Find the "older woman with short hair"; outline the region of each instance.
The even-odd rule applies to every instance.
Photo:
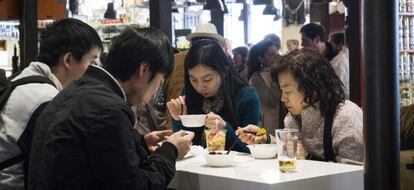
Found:
[[[303,148],[307,150],[308,156],[303,156],[311,159],[361,165],[364,157],[363,138],[363,112],[357,105],[345,98],[342,82],[335,73],[332,67],[326,59],[316,51],[310,49],[304,48],[299,50],[295,50],[283,57],[280,61],[281,65],[272,69],[273,78],[276,80],[282,92],[281,100],[285,105],[289,112],[284,121],[286,128],[292,128],[297,129],[300,133],[299,139]],[[259,130],[258,126],[250,125],[246,127],[238,129],[239,136],[244,142],[251,143],[263,143],[270,140],[267,136],[257,136],[245,132],[253,132]],[[299,157],[306,151],[298,151]]]

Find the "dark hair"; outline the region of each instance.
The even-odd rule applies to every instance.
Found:
[[[329,116],[332,117],[336,110],[338,104],[345,101],[345,96],[343,84],[335,72],[331,65],[318,51],[307,48],[300,49],[294,50],[281,58],[280,65],[272,67],[272,78],[279,83],[277,76],[278,73],[285,72],[290,72],[299,84],[298,90],[304,93],[304,101],[312,107],[316,107],[316,103],[319,102],[319,108],[322,116],[326,118]]]
[[[70,52],[74,57],[77,61],[81,61],[83,56],[88,53],[94,48],[103,49],[101,41],[99,36],[93,28],[87,24],[79,20],[70,18],[66,18],[49,25],[46,28],[40,35],[40,44],[38,60],[39,61],[46,64],[50,67],[57,65],[60,57],[66,53]]]
[[[248,71],[247,78],[250,79],[252,75],[256,72],[261,70],[263,67],[263,65],[260,60],[259,57],[263,57],[265,55],[269,48],[270,47],[274,45],[272,41],[268,40],[263,40],[253,46],[250,50],[247,64],[248,68]]]
[[[326,40],[326,32],[323,26],[320,25],[315,23],[310,23],[305,25],[300,29],[300,33],[302,33],[306,36],[313,40],[314,39],[318,36],[319,36],[321,42],[325,42]]]
[[[338,53],[339,52],[335,51],[334,46],[333,48],[332,44],[327,41],[323,43],[325,43],[326,50],[325,48],[325,55],[324,55],[327,60],[330,61],[334,58],[335,58]]]
[[[220,89],[224,92],[224,105],[221,111],[223,119],[228,122],[233,126],[238,126],[239,122],[238,114],[236,114],[236,109],[234,101],[234,98],[239,89],[248,85],[239,75],[234,69],[231,61],[222,48],[215,40],[200,40],[193,44],[193,45],[188,52],[185,59],[185,93],[186,97],[185,99],[188,111],[191,114],[198,114],[203,113],[202,109],[203,97],[195,90],[190,81],[189,70],[198,65],[204,65],[218,72],[222,81]]]
[[[191,40],[191,44],[193,44],[197,42],[197,41],[204,40],[212,40],[217,42],[217,44],[218,42],[220,46],[223,47],[221,43],[221,42],[214,38],[205,36],[201,36],[197,37],[193,37]]]
[[[273,45],[275,45],[279,50],[281,47],[281,41],[279,37],[280,36],[275,35],[277,34],[271,33],[269,34],[267,34],[264,38],[264,40],[268,40],[272,41]]]
[[[332,41],[336,44],[340,45],[344,45],[346,44],[345,39],[345,34],[342,32],[338,32],[336,33],[332,33],[330,36],[331,41]]]
[[[171,74],[174,62],[173,57],[173,50],[170,42],[166,35],[156,28],[140,28],[136,25],[129,25],[120,35],[116,37],[111,45],[104,68],[116,78],[125,81],[129,80],[138,70],[142,63],[148,63],[151,74],[150,81],[158,73],[163,73],[166,78]]]
[[[239,46],[241,47],[234,48],[232,51],[233,55],[240,55],[244,57],[247,57],[249,52],[249,48],[244,46]]]

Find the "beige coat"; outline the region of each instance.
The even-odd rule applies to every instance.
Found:
[[[276,82],[271,79],[271,75],[269,69],[254,73],[251,77],[249,83],[257,92],[259,96],[260,101],[261,115],[261,119],[260,121],[262,125],[270,134],[274,135],[275,129],[283,128],[283,119],[285,118],[287,111],[280,99],[281,97],[281,92],[276,83]]]
[[[180,94],[184,86],[184,66],[185,58],[188,52],[189,51],[184,51],[178,53],[174,55],[174,66],[173,71],[170,76],[166,79],[166,100],[167,102],[174,98],[177,98]],[[166,128],[168,129],[172,129],[172,119],[171,115],[167,112],[167,117]]]
[[[333,119],[332,132],[333,149],[337,162],[341,163],[350,164],[362,165],[364,157],[363,134],[363,112],[357,105],[350,101],[346,100],[344,104],[339,105]],[[299,130],[300,134],[299,138],[302,142],[306,150],[314,155],[324,158],[323,147],[323,140],[324,118],[320,116],[320,111],[311,107],[308,107],[302,111],[301,118],[293,117],[290,113],[285,117],[285,128],[294,128]]]

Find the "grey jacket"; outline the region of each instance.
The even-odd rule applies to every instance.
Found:
[[[49,84],[34,83],[18,86],[11,94],[0,115],[0,162],[4,161],[20,154],[21,154],[20,150],[16,143],[22,133],[26,127],[27,123],[35,109],[41,104],[51,100],[62,88],[62,86],[57,78],[52,74],[50,69],[46,64],[38,62],[33,62],[17,76],[12,80],[16,80],[23,77],[38,75],[44,76],[52,80],[57,88]],[[0,189],[15,190],[24,189],[22,162],[0,171]]]
[[[349,164],[362,165],[364,157],[363,136],[363,112],[357,105],[350,101],[346,100],[344,104],[339,104],[333,120],[332,133],[333,149],[337,162],[342,163]],[[300,134],[299,138],[302,142],[306,150],[314,155],[324,158],[323,147],[323,140],[324,118],[320,116],[320,111],[312,107],[308,107],[302,111],[301,118],[295,117],[289,113],[284,120],[286,128],[294,128],[299,130]]]

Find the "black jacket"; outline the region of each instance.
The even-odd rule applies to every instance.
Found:
[[[39,117],[35,128],[29,165],[28,190],[62,190],[66,189],[71,190],[118,189],[165,189],[174,175],[177,150],[171,143],[164,143],[154,154],[149,154],[144,138],[133,129],[135,118],[132,110],[126,101],[121,89],[110,75],[100,68],[91,66],[80,80],[73,82],[53,99]]]

